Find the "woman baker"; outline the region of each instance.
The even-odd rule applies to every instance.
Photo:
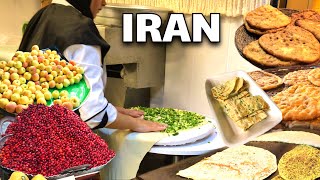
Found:
[[[103,60],[107,53],[110,47],[108,43],[101,37],[94,23],[93,19],[106,3],[105,0],[53,0],[51,4],[41,9],[32,17],[27,26],[19,48],[20,51],[30,51],[33,45],[37,45],[41,48],[55,47],[69,60],[73,60],[85,70],[85,74],[90,84],[92,90],[86,102],[81,107],[79,111],[81,118],[87,123],[90,128],[95,129],[106,127],[117,129],[129,129],[138,132],[143,132],[160,131],[165,129],[166,125],[141,119],[143,112],[119,107],[114,107],[104,96],[104,89],[106,85],[106,71],[103,65]]]

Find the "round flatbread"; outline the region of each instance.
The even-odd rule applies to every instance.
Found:
[[[309,9],[307,10],[303,10],[297,13],[295,13],[291,14],[291,21],[290,25],[295,25],[296,21],[300,19],[307,19],[315,21],[320,21],[320,15],[317,11]]]
[[[294,61],[283,61],[265,52],[260,46],[258,42],[258,40],[257,40],[250,43],[243,49],[243,53],[245,57],[252,61],[262,65],[270,67],[289,66],[298,64],[298,62]]]
[[[305,145],[299,145],[290,151],[284,154],[279,161],[278,167],[279,175],[283,178],[287,180],[295,180],[293,179],[300,180],[310,180],[317,179],[320,175],[320,151],[317,149],[313,147]]]
[[[209,157],[204,159],[190,167],[186,169],[179,171],[177,175],[188,178],[195,179],[230,179],[234,180],[239,179],[265,179],[277,170],[277,163],[276,156],[267,150],[261,148],[250,146],[241,145],[236,147],[229,148],[221,152],[219,152]]]
[[[295,26],[289,26],[281,31],[274,33],[265,34],[259,38],[259,44],[266,52],[283,60],[289,60],[307,63],[311,63],[317,61],[320,56],[320,45],[318,41],[313,34],[306,30],[302,28]]]
[[[307,77],[309,81],[313,84],[317,86],[320,86],[320,68],[316,68],[312,70],[308,73]]]
[[[266,30],[280,28],[286,26],[291,22],[291,18],[282,13],[281,11],[276,8],[275,8],[270,5],[264,5],[251,11],[247,13],[245,20],[247,21],[249,25],[255,29],[259,29]]]
[[[276,75],[265,71],[259,70],[257,71],[248,72],[248,75],[264,90],[268,90],[273,89],[278,87],[283,83],[282,78]]]
[[[307,19],[296,20],[296,25],[305,29],[309,31],[319,40],[320,40],[320,21],[315,21]]]
[[[244,23],[246,30],[247,30],[252,33],[254,34],[261,35],[269,33],[272,33],[277,32],[284,29],[285,27],[278,28],[274,29],[265,30],[259,29],[255,29],[249,25],[247,21],[244,19]]]
[[[308,79],[308,75],[311,70],[312,69],[306,69],[304,70],[299,70],[291,72],[290,72],[286,75],[284,76],[283,80],[284,84],[291,86],[297,84],[306,84],[311,85],[311,84]]]

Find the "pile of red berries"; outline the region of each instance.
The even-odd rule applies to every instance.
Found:
[[[69,168],[85,164],[91,164],[91,168],[99,166],[106,163],[115,156],[114,151],[110,150],[106,142],[97,135],[81,120],[79,116],[72,111],[64,107],[56,105],[50,107],[41,104],[31,105],[25,110],[18,114],[17,118],[17,122],[11,123],[7,129],[5,134],[13,134],[6,142],[0,153],[0,163],[4,167],[34,175],[37,174],[42,174],[45,176],[52,176],[57,175],[62,171]]]

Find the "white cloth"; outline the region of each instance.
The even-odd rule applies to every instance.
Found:
[[[168,136],[168,134],[159,132],[139,133],[126,130],[118,130],[105,128],[101,128],[96,131],[97,134],[108,142],[108,147],[116,152],[115,158],[104,168],[100,172],[100,178],[103,180],[127,180],[135,178],[139,169],[140,163],[156,142]]]
[[[73,60],[80,66],[84,68],[85,72],[85,76],[87,77],[90,87],[91,91],[88,98],[85,103],[79,108],[81,118],[85,121],[91,119],[86,122],[91,129],[99,125],[105,113],[107,113],[108,117],[108,121],[107,125],[111,123],[116,119],[117,115],[117,110],[112,104],[108,102],[104,95],[104,90],[106,83],[106,71],[102,68],[101,59],[101,52],[100,47],[78,44],[67,47],[63,54],[68,60]],[[104,111],[104,109],[107,105],[107,107]]]
[[[109,3],[126,4],[131,4],[145,6],[150,6],[162,8],[167,8],[171,10],[176,13],[186,13],[184,14],[201,13],[207,16],[211,13],[219,13],[226,16],[235,17],[243,15],[252,10],[256,8],[266,4],[270,4],[270,0],[173,0],[151,0],[153,1],[147,0],[106,0],[107,4]]]

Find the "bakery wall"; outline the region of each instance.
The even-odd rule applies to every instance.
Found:
[[[31,17],[40,7],[40,0],[1,0],[0,13],[0,22],[1,26],[0,31],[0,45],[10,45],[17,46],[19,43],[21,39],[22,35],[22,25],[31,18]]]
[[[207,41],[203,41],[203,43],[184,44],[178,41],[168,44],[167,48],[166,59],[165,82],[164,86],[159,88],[153,88],[151,92],[152,95],[151,106],[155,107],[159,107],[163,106],[188,110],[211,116],[212,111],[209,107],[205,91],[205,80],[210,77],[220,73],[239,70],[251,71],[257,69],[257,68],[249,63],[241,57],[236,48],[234,42],[235,32],[242,23],[242,17],[233,18],[229,17],[221,17],[221,30],[220,43],[210,43]],[[186,20],[189,25],[191,24],[191,16],[187,16]]]

